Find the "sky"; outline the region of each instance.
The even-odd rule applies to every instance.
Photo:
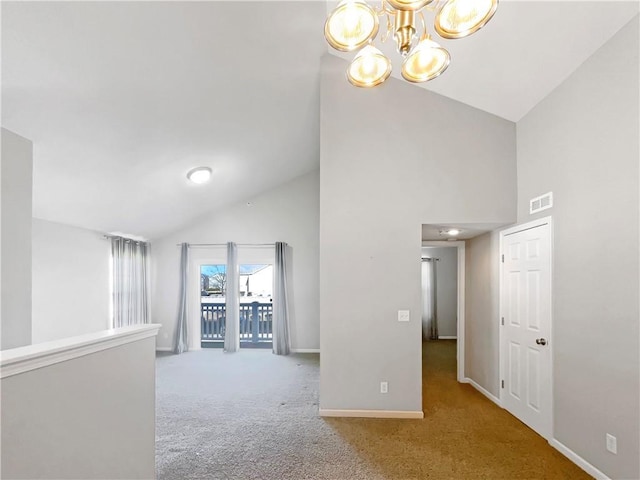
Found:
[[[201,266],[201,273],[207,276],[211,276],[217,274],[226,274],[226,264],[220,264],[218,265],[205,265]],[[239,266],[240,274],[251,274],[267,266],[263,264],[245,264]]]

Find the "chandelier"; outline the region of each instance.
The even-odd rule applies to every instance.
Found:
[[[474,33],[484,26],[494,15],[498,5],[498,0],[382,0],[382,6],[374,8],[364,0],[343,0],[329,15],[325,24],[324,34],[329,45],[338,51],[347,52],[359,50],[346,72],[350,83],[358,87],[373,87],[382,83],[390,76],[392,68],[390,60],[372,44],[380,29],[380,18],[386,18],[386,28],[381,37],[383,44],[393,33],[397,46],[397,50],[403,56],[402,76],[405,80],[415,83],[429,81],[442,74],[447,68],[450,62],[450,53],[432,39],[427,30],[423,11],[436,12],[434,26],[435,30],[440,37],[447,39],[463,38]],[[417,18],[421,21],[422,33],[418,39],[417,33]]]

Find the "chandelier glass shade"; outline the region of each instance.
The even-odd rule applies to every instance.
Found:
[[[449,0],[438,13],[436,16],[435,27],[436,31],[441,37],[449,39],[462,38],[472,34],[484,26],[493,16],[497,9],[497,0]]]
[[[373,87],[382,83],[389,77],[392,68],[391,61],[379,50],[373,46],[379,32],[379,17],[386,17],[386,29],[379,40],[384,43],[390,36],[395,39],[398,51],[403,58],[402,69],[402,77],[406,80],[414,83],[430,81],[440,75],[448,68],[451,58],[449,52],[433,40],[427,31],[424,12],[435,12],[434,29],[439,36],[445,39],[454,39],[466,37],[478,31],[495,15],[499,0],[382,0],[381,7],[375,8],[367,4],[365,0],[343,0],[329,15],[326,21],[324,31],[326,40],[332,48],[344,52],[359,50],[348,69],[347,76],[349,82],[358,87]],[[421,20],[421,35],[418,35],[417,18]]]
[[[367,45],[358,53],[349,67],[347,73],[347,78],[354,86],[363,87],[372,87],[382,83],[390,76],[392,67],[391,63],[387,57],[382,54],[379,50],[371,45]]]
[[[432,2],[432,0],[388,0],[389,5],[396,10],[401,11],[416,11],[420,10],[424,7]]]
[[[327,41],[334,49],[347,52],[355,50],[362,47],[375,37],[378,32],[379,22],[377,13],[364,0],[344,0],[331,12],[325,24],[325,37]]]
[[[405,80],[415,83],[423,82],[431,80],[442,74],[448,68],[450,61],[450,55],[448,51],[429,38],[424,38],[420,42],[406,58],[403,64],[402,75]]]

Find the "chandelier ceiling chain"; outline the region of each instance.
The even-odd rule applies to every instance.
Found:
[[[447,68],[451,60],[449,52],[433,40],[427,29],[423,11],[436,12],[434,23],[435,32],[444,39],[457,39],[471,35],[487,24],[497,10],[498,0],[382,0],[380,7],[373,7],[364,0],[342,0],[327,18],[324,31],[326,40],[331,47],[342,52],[358,51],[347,71],[348,81],[357,87],[373,87],[381,84],[391,75],[391,62],[373,43],[379,33],[380,25],[379,17],[386,17],[386,25],[380,39],[383,44],[392,34],[397,44],[397,49],[403,58],[401,75],[405,80],[415,83],[429,81],[442,74]],[[416,17],[421,17],[422,33],[417,36]]]

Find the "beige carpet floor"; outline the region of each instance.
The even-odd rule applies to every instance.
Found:
[[[211,349],[174,356],[160,356],[157,363],[157,407],[156,464],[158,479],[257,479],[270,480],[301,479],[344,480],[498,479],[586,479],[591,478],[549,445],[545,440],[467,385],[458,384],[455,378],[455,341],[426,342],[423,351],[423,398],[424,420],[354,419],[323,419],[317,416],[319,363],[318,356],[309,354],[278,357],[267,351],[246,350],[230,355]]]

